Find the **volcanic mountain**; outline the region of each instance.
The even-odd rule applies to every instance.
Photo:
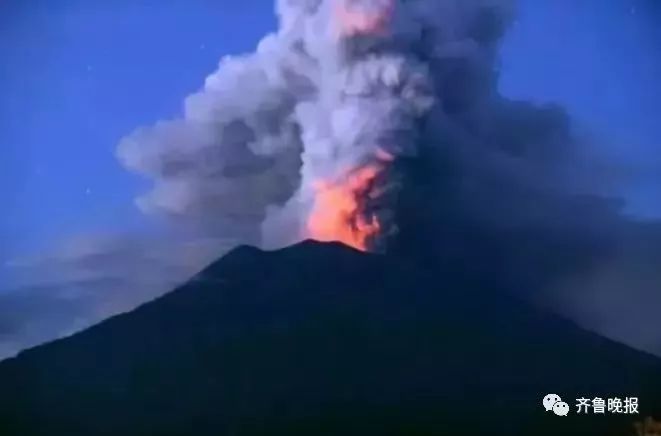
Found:
[[[73,336],[23,352],[17,357],[0,363],[0,434],[9,436],[180,435],[442,435],[634,434],[633,423],[661,411],[661,363],[657,358],[620,345],[490,287],[488,283],[441,268],[431,270],[392,256],[363,253],[339,244],[307,242],[270,253],[246,246],[234,250],[171,293]],[[639,397],[640,414],[577,415],[576,402],[578,398]],[[545,411],[541,400],[548,392],[560,395],[570,406],[569,416],[561,417]]]

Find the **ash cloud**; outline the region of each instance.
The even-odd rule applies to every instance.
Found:
[[[127,168],[152,178],[155,189],[138,199],[138,205],[146,212],[162,214],[207,236],[239,235],[248,242],[270,246],[292,243],[305,236],[304,222],[314,203],[314,181],[343,179],[348,171],[372,162],[384,151],[393,157],[408,157],[417,155],[422,123],[434,112],[444,124],[448,108],[455,112],[471,105],[484,109],[495,78],[493,70],[497,55],[497,44],[512,16],[512,1],[477,0],[470,2],[448,1],[347,1],[343,0],[307,1],[282,0],[276,3],[281,29],[261,41],[255,53],[223,59],[218,70],[208,78],[203,89],[186,100],[183,118],[137,131],[122,142],[117,155]],[[387,215],[396,207],[392,199],[378,206]],[[386,182],[388,192],[401,188],[394,177]]]

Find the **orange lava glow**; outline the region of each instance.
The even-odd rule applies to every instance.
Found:
[[[367,251],[369,242],[381,232],[381,226],[375,214],[366,214],[365,207],[361,203],[373,190],[374,181],[384,168],[382,162],[378,162],[357,169],[346,174],[342,180],[333,182],[325,181],[319,181],[314,185],[315,193],[314,204],[307,223],[307,231],[310,238],[323,242],[338,241],[362,251]],[[384,152],[380,152],[380,161],[391,160],[391,157]]]
[[[335,13],[336,21],[339,25],[339,31],[341,36],[352,36],[361,34],[380,35],[386,32],[391,22],[394,13],[395,5],[394,0],[389,0],[380,9],[371,11],[363,10],[350,6],[348,0],[335,0]]]

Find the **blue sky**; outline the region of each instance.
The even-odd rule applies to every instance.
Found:
[[[204,78],[214,70],[221,56],[252,50],[260,37],[276,26],[271,0],[237,2],[224,0],[98,1],[85,0],[33,1],[7,0],[0,7],[0,192],[5,210],[0,217],[0,261],[48,249],[59,241],[79,233],[109,232],[135,228],[153,228],[154,223],[141,216],[132,203],[135,195],[145,188],[144,182],[122,169],[113,155],[118,141],[137,127],[179,114],[184,97],[202,86]],[[661,39],[658,8],[654,11],[654,0],[521,0],[521,15],[503,50],[502,91],[513,97],[561,103],[588,129],[605,138],[608,152],[639,163],[661,162],[659,115],[661,60]],[[640,214],[658,213],[657,189],[650,179],[626,188],[635,209]]]
[[[155,2],[118,1],[107,7],[104,2],[66,0],[55,2],[12,2],[4,5],[5,13],[0,30],[0,57],[4,60],[0,73],[0,159],[8,169],[0,174],[9,206],[0,223],[0,238],[6,251],[13,254],[45,249],[55,241],[75,232],[106,230],[144,225],[133,204],[133,198],[141,187],[141,181],[119,166],[113,154],[119,140],[136,128],[179,114],[185,96],[201,86],[206,75],[213,71],[222,55],[250,50],[262,34],[275,26],[271,3],[266,0],[260,2],[178,1]]]

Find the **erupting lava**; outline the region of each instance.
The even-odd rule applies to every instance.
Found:
[[[314,185],[314,199],[312,209],[307,222],[307,236],[320,241],[338,241],[360,250],[366,251],[370,242],[381,230],[381,225],[376,214],[370,212],[366,201],[376,195],[375,184],[377,178],[385,168],[385,163],[393,160],[393,156],[377,148],[374,162],[344,172],[332,180],[318,180]],[[395,0],[334,0],[334,19],[340,38],[349,38],[359,35],[382,35],[387,31],[391,23],[395,8]]]
[[[363,251],[367,251],[369,242],[381,231],[381,225],[376,215],[367,211],[364,203],[369,196],[374,193],[374,182],[384,168],[383,161],[390,161],[392,157],[383,152],[379,154],[380,161],[361,167],[346,174],[342,180],[334,181],[318,181],[314,186],[315,194],[313,207],[307,223],[307,233],[313,239],[326,242],[331,241],[338,241]]]
[[[391,23],[394,12],[395,6],[394,0],[379,0],[366,4],[361,5],[355,0],[335,0],[335,11],[336,21],[339,25],[339,31],[341,35],[349,37],[360,34],[384,34]]]

